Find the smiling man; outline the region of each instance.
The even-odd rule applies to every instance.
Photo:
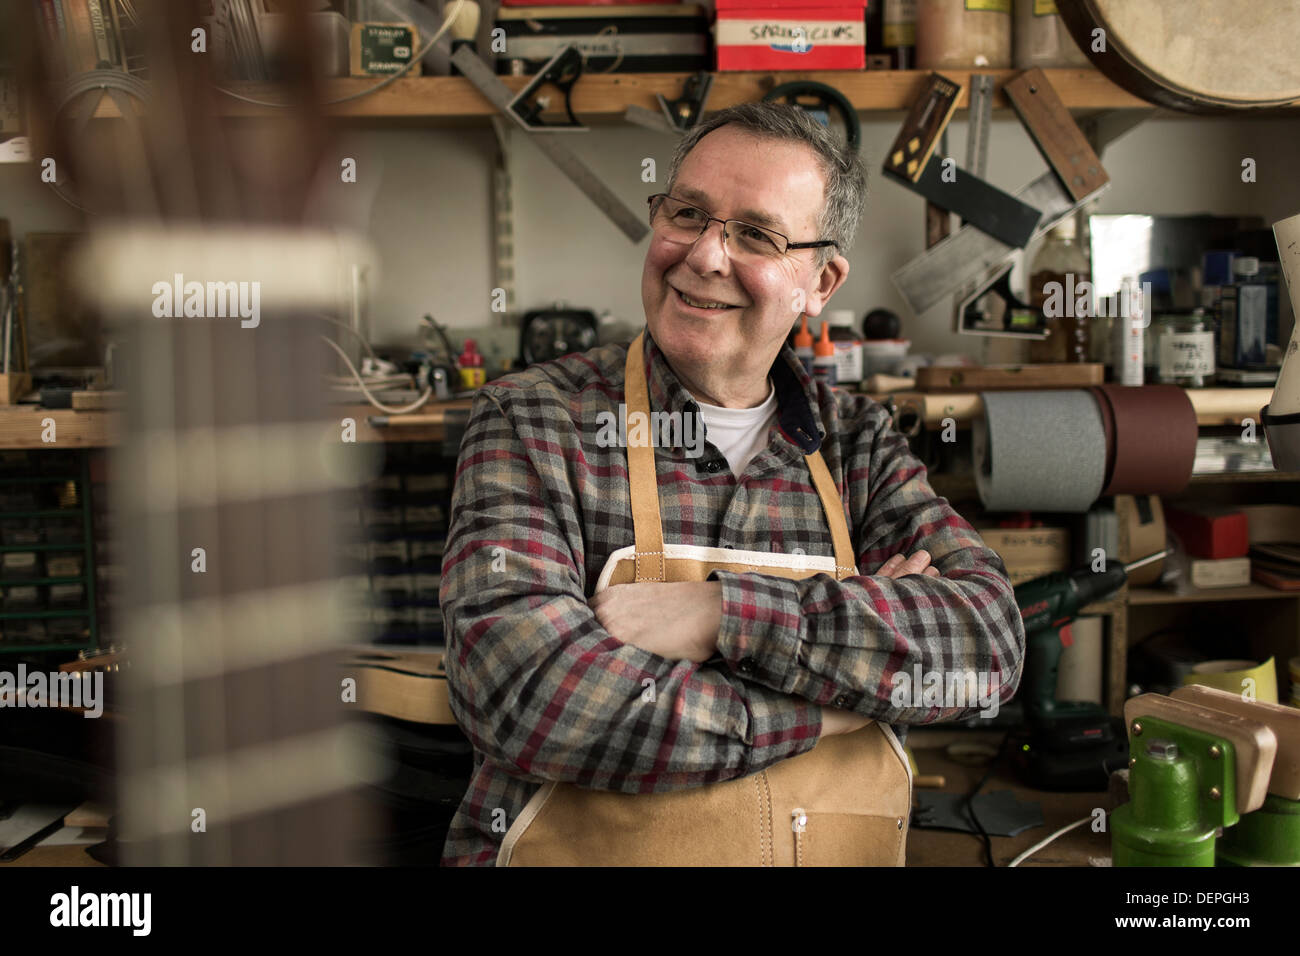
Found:
[[[877,402],[811,381],[785,340],[800,315],[818,316],[850,272],[847,258],[866,198],[863,162],[801,110],[787,106],[754,102],[712,114],[680,140],[665,191],[647,202],[653,232],[641,280],[646,329],[633,345],[608,345],[495,380],[478,393],[461,447],[441,587],[452,710],[475,747],[475,775],[449,832],[442,861],[450,866],[502,863],[558,787],[653,796],[723,785],[811,751],[821,738],[874,733],[869,727],[951,720],[977,713],[970,700],[953,705],[896,694],[898,674],[983,674],[999,703],[1013,696],[1025,653],[1023,625],[1002,562],[927,483],[925,470]],[[705,454],[657,446],[648,466],[632,464],[633,450],[597,440],[599,420],[639,393],[651,411],[700,416],[706,428]],[[646,528],[662,533],[662,547],[644,549]],[[746,554],[753,571],[718,558]]]

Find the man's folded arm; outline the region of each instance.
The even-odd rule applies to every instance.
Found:
[[[525,428],[522,439],[496,397],[485,390],[476,398],[460,450],[440,594],[445,623],[450,700],[453,714],[476,748],[508,771],[530,780],[568,782],[592,788],[634,793],[679,789],[742,776],[812,748],[821,732],[821,708],[813,702],[749,682],[723,668],[669,660],[617,640],[601,627],[583,594],[580,533],[573,539],[579,513],[564,475],[563,446]]]
[[[860,575],[837,581],[825,573],[798,581],[757,573],[714,572],[710,577],[723,584],[723,612],[718,647],[728,666],[772,688],[893,723],[918,724],[963,718],[984,709],[978,696],[1001,705],[1013,697],[1021,675],[1025,641],[1023,623],[1001,559],[926,481],[924,465],[909,451],[905,439],[881,420],[885,411],[876,406],[871,411],[877,427],[865,429],[848,463],[852,491],[869,486],[869,506],[854,534]],[[911,556],[921,549],[929,552],[940,577],[915,574],[893,578],[872,574],[892,555]],[[938,675],[946,689],[955,678],[969,676],[975,684],[962,684],[961,696],[944,697],[959,706],[926,705],[921,697],[927,675]]]

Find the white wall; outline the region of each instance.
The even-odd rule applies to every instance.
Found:
[[[389,264],[389,278],[376,298],[377,327],[399,336],[423,310],[457,326],[496,325],[499,317],[490,312],[489,164],[496,139],[490,131],[439,133],[388,131],[368,134],[388,165],[373,221],[385,223],[385,233],[375,233]],[[1101,213],[1261,215],[1269,223],[1300,211],[1300,119],[1151,119],[1114,143],[1102,157],[1114,183],[1093,211]],[[639,323],[642,319],[639,286],[646,241],[634,246],[521,134],[511,133],[518,307],[542,308],[557,299],[611,312]],[[924,250],[924,200],[880,175],[881,158],[895,137],[899,118],[868,118],[863,125],[863,152],[871,175],[868,202],[855,247],[850,253],[851,273],[832,305],[861,313],[881,305],[902,313],[914,350],[979,354],[979,340],[953,334],[948,311],[938,307],[919,319],[907,317],[889,274]],[[663,183],[674,140],[636,127],[603,127],[572,138],[573,147],[630,207],[639,212],[656,186],[641,182],[642,158],[654,157]],[[1048,169],[1019,122],[1001,111],[993,123],[986,176],[995,185],[1012,192]],[[965,123],[954,120],[949,130],[949,153],[961,160],[965,152]],[[1242,183],[1242,157],[1257,159],[1257,182]]]
[[[496,138],[490,129],[354,129],[340,146],[340,155],[357,156],[359,183],[325,190],[326,211],[359,226],[366,222],[384,263],[371,292],[371,325],[377,342],[414,342],[414,325],[426,311],[456,328],[500,325],[500,317],[491,312],[490,170]],[[1269,223],[1300,211],[1300,119],[1174,118],[1151,119],[1112,145],[1102,157],[1113,183],[1095,212],[1259,214]],[[547,306],[557,298],[641,323],[639,282],[646,241],[634,246],[520,133],[512,133],[517,295],[520,310]],[[850,253],[851,274],[831,305],[862,313],[879,305],[904,313],[889,274],[924,249],[924,200],[880,175],[880,162],[901,121],[901,114],[874,115],[863,122],[863,151],[871,175],[868,203],[856,246]],[[642,159],[655,157],[663,185],[674,139],[632,125],[615,125],[572,136],[572,146],[638,214],[657,185],[641,182]],[[35,180],[36,166],[0,165],[0,215],[9,217],[13,231],[79,229],[81,217]],[[999,110],[993,124],[986,177],[997,186],[1013,192],[1047,167],[1012,114]],[[914,351],[980,353],[980,340],[950,333],[951,317],[940,307],[919,319],[903,316]],[[948,151],[961,162],[965,151],[965,122],[959,114],[950,126]],[[1243,157],[1257,160],[1257,183],[1241,182]]]

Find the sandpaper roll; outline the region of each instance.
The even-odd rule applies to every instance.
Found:
[[[1198,433],[1196,412],[1184,389],[1170,385],[1124,386],[1120,385],[1100,385],[1090,389],[1097,402],[1108,446],[1104,494],[1175,494],[1185,489],[1192,476]]]
[[[1106,458],[1104,429],[1096,400],[1085,390],[983,392],[981,413],[973,421],[973,440],[976,486],[985,509],[992,511],[1034,510],[1079,513],[1086,512],[1102,491]]]

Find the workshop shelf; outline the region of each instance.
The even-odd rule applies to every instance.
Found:
[[[904,112],[920,92],[930,70],[899,70],[895,71],[768,71],[715,73],[706,108],[712,111],[739,103],[758,100],[777,85],[798,80],[815,80],[839,90],[859,112]],[[325,107],[327,114],[364,120],[421,121],[452,124],[486,120],[498,112],[465,77],[405,77],[358,99]],[[677,99],[689,73],[619,73],[582,75],[573,93],[573,111],[584,123],[623,122],[625,108],[634,105],[660,112],[655,94]],[[1123,90],[1094,68],[1044,70],[1068,110],[1084,112],[1123,109],[1155,109],[1154,105]],[[995,77],[994,109],[1010,108],[999,87],[1020,70],[944,70],[943,74],[964,85],[957,108],[967,106],[971,73],[988,73]],[[326,100],[359,94],[379,81],[369,78],[339,78],[326,81],[323,87]],[[224,97],[220,107],[224,115],[250,117],[276,115],[283,109]],[[228,88],[248,98],[278,102],[274,85],[233,83]],[[98,118],[118,117],[118,110],[109,98],[103,97],[94,115]],[[527,84],[531,77],[500,76],[500,80],[516,92]],[[551,102],[558,112],[544,115],[562,115],[562,98],[556,95]]]
[[[85,618],[86,626],[81,640],[51,642],[43,635],[27,642],[7,632],[0,641],[0,653],[30,653],[42,651],[74,651],[98,646],[98,626],[96,608],[95,555],[90,494],[91,481],[88,457],[86,451],[72,451],[77,460],[77,473],[70,474],[62,467],[58,473],[0,475],[0,489],[69,484],[76,486],[75,506],[64,508],[23,508],[0,512],[0,518],[40,520],[50,518],[75,519],[80,526],[80,536],[71,541],[0,545],[0,553],[47,552],[79,553],[82,559],[82,574],[71,576],[11,576],[0,579],[0,593],[15,588],[81,583],[84,587],[78,605],[71,607],[33,607],[29,609],[0,611],[1,622],[71,618]],[[25,491],[21,493],[36,496],[36,491]]]

